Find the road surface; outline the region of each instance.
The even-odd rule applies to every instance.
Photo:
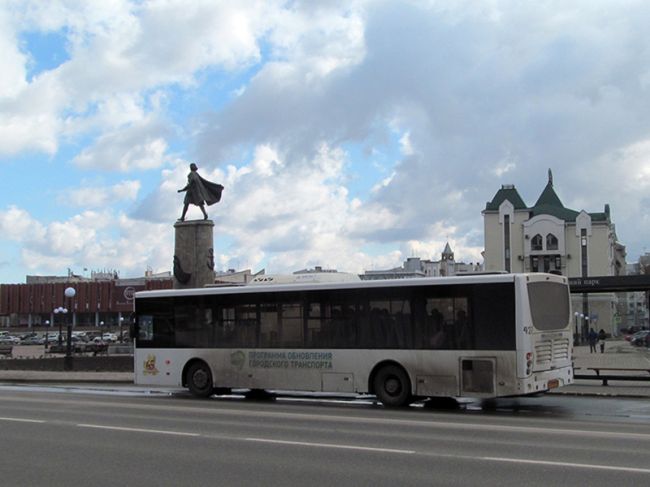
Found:
[[[181,395],[101,394],[80,389],[64,392],[44,388],[4,387],[0,389],[0,472],[2,485],[46,485],[50,486],[99,485],[161,486],[165,485],[266,486],[396,486],[467,485],[496,486],[606,485],[635,486],[650,484],[650,426],[647,401],[614,401],[605,399],[549,397],[499,404],[496,410],[485,411],[475,406],[455,412],[415,408],[393,411],[364,401],[353,403],[296,400],[261,402],[232,399],[198,400]]]

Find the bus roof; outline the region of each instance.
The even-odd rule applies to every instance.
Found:
[[[364,280],[353,282],[330,282],[308,283],[274,284],[258,284],[251,286],[208,287],[200,288],[141,291],[135,294],[136,299],[145,298],[184,296],[220,295],[271,293],[296,291],[337,290],[384,288],[414,287],[439,285],[478,284],[514,282],[516,276],[528,276],[535,279],[543,279],[567,284],[567,277],[541,273],[532,274],[501,274],[419,278],[376,280]]]
[[[268,284],[276,284],[316,283],[335,282],[357,282],[361,281],[358,275],[350,273],[338,272],[311,272],[305,273],[283,275],[279,274],[275,275],[263,275],[257,276],[247,285],[254,285],[256,286]]]

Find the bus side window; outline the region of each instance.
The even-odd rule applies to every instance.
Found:
[[[306,348],[334,348],[343,349],[355,347],[357,339],[357,320],[355,308],[352,304],[344,304],[337,301],[331,302],[325,299],[321,302],[312,302],[307,304],[307,334],[305,344]]]
[[[426,301],[426,313],[425,328],[423,332],[424,340],[424,347],[431,349],[448,349],[453,348],[454,339],[453,332],[453,314],[454,306],[453,299],[449,298],[428,298]]]
[[[279,345],[279,326],[277,305],[273,303],[264,303],[260,305],[259,347],[271,348]]]
[[[236,339],[235,337],[236,346],[244,347],[248,348],[257,346],[258,331],[257,320],[257,306],[252,304],[245,304],[237,307],[236,312],[236,320],[235,327]]]
[[[225,348],[234,344],[235,340],[235,307],[224,307],[219,310],[219,319],[217,323],[217,329],[216,338],[217,346]]]
[[[304,346],[304,330],[303,321],[302,304],[298,303],[283,303],[281,306],[281,311],[280,315],[281,319],[280,330],[280,336],[281,346],[286,347],[296,347],[300,348]]]
[[[410,301],[407,299],[395,299],[393,300],[372,301],[369,303],[370,309],[370,330],[372,346],[379,348],[398,349],[408,348],[412,346],[411,320]]]

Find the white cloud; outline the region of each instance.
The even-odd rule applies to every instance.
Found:
[[[100,168],[106,170],[112,170],[124,172],[151,169],[159,167],[164,163],[164,158],[167,147],[167,142],[160,134],[165,133],[165,127],[155,122],[146,122],[141,124],[137,124],[110,132],[106,132],[98,138],[94,145],[85,149],[73,159],[73,163],[82,168]]]
[[[5,211],[0,211],[0,233],[5,238],[18,241],[30,241],[37,240],[43,237],[45,233],[45,227],[39,222],[32,218],[28,212],[15,206],[11,206]]]
[[[258,39],[265,32],[270,10],[275,8],[272,2],[244,2],[235,6],[227,2],[188,2],[178,1],[150,2],[139,5],[126,1],[79,3],[59,2],[18,2],[0,6],[0,47],[4,53],[0,73],[0,154],[15,154],[25,149],[41,151],[52,154],[58,150],[58,139],[64,133],[71,135],[88,130],[87,118],[91,117],[92,123],[102,122],[100,117],[93,117],[95,103],[105,113],[104,122],[109,129],[114,129],[117,118],[123,124],[133,123],[142,118],[138,107],[119,104],[118,111],[111,111],[116,99],[128,99],[141,92],[176,83],[192,86],[197,71],[209,66],[220,66],[229,70],[236,70],[260,59]],[[54,69],[41,73],[28,83],[25,67],[30,59],[17,48],[17,35],[32,30],[67,32],[70,58]],[[123,163],[135,162],[139,167],[151,167],[143,158],[164,149],[164,139],[145,140]],[[85,152],[79,156],[78,163],[84,165],[91,163],[92,155]]]
[[[0,212],[0,231],[21,243],[21,254],[24,268],[32,272],[47,274],[60,272],[67,267],[77,269],[86,267],[99,268],[117,268],[124,276],[143,275],[148,265],[158,271],[166,271],[171,269],[173,242],[172,230],[169,225],[161,225],[132,220],[123,214],[115,214],[110,211],[85,211],[64,221],[56,221],[45,225],[32,218],[26,211],[16,208],[11,208],[6,212]]]
[[[399,141],[402,154],[406,156],[414,155],[414,150],[410,138],[410,134],[407,130],[400,138]]]
[[[8,12],[0,8],[0,52],[2,52],[2,60],[0,72],[0,104],[4,98],[12,97],[26,86],[26,72],[25,68],[28,58],[18,48],[15,31]]]
[[[96,208],[110,206],[120,201],[135,201],[141,186],[140,181],[134,180],[125,180],[115,185],[107,187],[95,186],[86,186],[75,189],[69,189],[60,193],[58,199],[61,203],[77,207],[92,208]]]

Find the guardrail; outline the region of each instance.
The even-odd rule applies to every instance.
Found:
[[[584,368],[574,368],[574,379],[589,380],[602,380],[602,386],[608,386],[608,380],[633,381],[650,381],[650,368],[627,368],[605,367],[588,367]],[[575,370],[587,370],[594,371],[596,374],[576,374]],[[621,374],[621,372],[632,372],[637,373],[640,375],[629,375]],[[602,371],[611,371],[611,373],[602,373]],[[648,375],[640,374],[646,372]]]

